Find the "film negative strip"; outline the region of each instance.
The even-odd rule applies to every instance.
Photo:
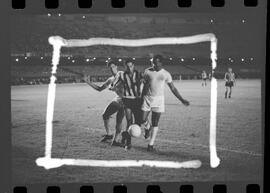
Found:
[[[1,131],[0,146],[2,158],[1,171],[1,192],[26,193],[44,192],[51,193],[110,193],[195,193],[200,192],[227,193],[260,193],[266,191],[264,181],[265,152],[266,72],[266,44],[267,0],[204,0],[200,1],[184,0],[25,0],[10,0],[1,4],[1,17],[4,29],[1,34],[3,69],[0,75],[3,92],[1,103]]]

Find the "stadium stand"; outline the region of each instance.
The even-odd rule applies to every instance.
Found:
[[[253,36],[260,34],[249,33],[245,33],[250,26],[248,25],[257,23],[247,16],[244,16],[248,22],[242,23],[242,16],[232,15],[230,19],[227,15],[217,14],[215,20],[215,26],[210,21],[211,15],[198,16],[194,15],[165,14],[157,15],[153,14],[115,15],[109,15],[95,14],[85,16],[81,14],[68,15],[62,14],[61,17],[55,14],[46,15],[18,17],[12,16],[11,36],[12,84],[39,84],[49,82],[52,47],[48,43],[48,36],[59,35],[67,39],[82,39],[95,37],[127,38],[131,39],[155,37],[179,37],[211,32],[215,33],[219,41],[218,48],[218,67],[215,71],[217,78],[222,78],[225,72],[229,66],[233,68],[237,75],[242,78],[256,78],[260,77],[260,58],[253,55],[255,51],[260,49],[260,44],[254,40]],[[166,69],[173,74],[174,79],[187,79],[199,78],[202,70],[210,71],[210,54],[209,43],[200,43],[184,46],[175,45],[165,46],[152,46],[135,48],[104,46],[96,46],[84,48],[62,48],[61,52],[62,56],[59,66],[66,66],[72,70],[85,73],[91,75],[94,81],[103,81],[110,73],[105,64],[105,60],[112,56],[116,61],[128,57],[132,57],[136,58],[135,62],[139,71],[142,71],[150,65],[149,60],[149,53],[157,53],[166,56]],[[58,83],[67,82],[81,82],[78,78],[72,74],[65,72],[59,68],[57,73]],[[232,57],[234,60],[227,60]]]

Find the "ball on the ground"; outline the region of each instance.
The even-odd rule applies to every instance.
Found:
[[[135,124],[131,125],[130,126],[128,129],[128,133],[133,137],[140,137],[141,133],[141,129],[139,125]]]

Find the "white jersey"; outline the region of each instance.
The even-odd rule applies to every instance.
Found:
[[[144,83],[149,85],[148,91],[147,89],[146,96],[156,97],[163,96],[164,96],[164,87],[165,83],[171,83],[172,81],[172,77],[170,73],[167,70],[163,69],[156,71],[152,68],[149,68],[145,70],[143,77],[145,81],[146,82]]]

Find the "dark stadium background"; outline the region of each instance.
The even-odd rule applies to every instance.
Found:
[[[240,181],[260,184],[262,177],[263,154],[262,148],[263,130],[262,113],[263,79],[259,79],[263,73],[265,62],[263,21],[257,19],[257,15],[218,13],[148,14],[72,15],[47,13],[39,16],[32,15],[14,16],[10,20],[11,44],[11,80],[13,85],[30,84],[45,84],[41,85],[11,86],[12,183],[17,185],[22,184],[58,183],[133,182],[174,182],[215,181],[219,182]],[[51,75],[51,62],[52,48],[48,42],[48,36],[59,35],[66,39],[100,37],[127,38],[132,39],[154,37],[179,37],[213,32],[218,37],[218,57],[216,75],[220,80],[217,81],[217,152],[222,161],[219,167],[214,169],[210,167],[209,158],[210,91],[213,87],[209,84],[202,88],[200,80],[173,81],[175,85],[184,97],[191,101],[191,105],[187,107],[182,106],[166,87],[166,110],[160,122],[160,130],[157,141],[157,153],[150,154],[146,151],[147,143],[142,137],[133,140],[133,147],[129,152],[121,148],[110,148],[109,144],[99,143],[101,135],[105,133],[101,115],[106,105],[114,97],[114,93],[108,90],[99,93],[85,84],[57,84],[53,122],[53,135],[52,158],[58,158],[112,160],[168,160],[180,162],[196,159],[201,160],[202,166],[196,170],[190,169],[177,169],[142,167],[116,168],[65,166],[49,170],[37,166],[35,159],[44,156],[47,100],[49,79]],[[75,71],[90,74],[93,81],[102,81],[110,74],[105,61],[109,58],[119,61],[121,70],[123,60],[128,57],[135,58],[136,67],[141,71],[150,66],[149,53],[161,54],[166,58],[165,67],[176,79],[199,79],[202,69],[209,73],[211,68],[210,53],[210,43],[174,46],[157,46],[133,48],[105,46],[96,46],[85,48],[62,48],[62,55],[59,66],[69,68]],[[224,99],[224,74],[228,67],[232,67],[238,78],[231,99]],[[80,78],[57,68],[57,82],[81,82]]]
[[[67,39],[84,39],[95,37],[127,38],[131,39],[155,37],[178,37],[187,36],[204,33],[214,33],[218,39],[218,67],[216,71],[216,76],[221,79],[229,66],[233,68],[238,78],[259,78],[262,61],[260,58],[264,58],[263,48],[259,41],[260,37],[264,37],[262,30],[257,30],[261,25],[261,21],[257,21],[253,15],[233,14],[229,15],[220,13],[212,14],[198,14],[194,13],[186,14],[112,14],[108,15],[96,14],[76,14],[72,15],[58,14],[49,14],[34,16],[30,15],[22,17],[13,16],[11,19],[11,59],[12,63],[11,70],[11,85],[30,84],[45,84],[49,82],[51,63],[52,48],[48,41],[48,37],[54,35],[59,35]],[[121,69],[124,58],[133,57],[138,70],[142,71],[150,65],[149,58],[149,53],[162,54],[166,59],[166,67],[172,74],[174,79],[179,79],[181,74],[181,79],[199,79],[202,70],[206,70],[209,74],[211,69],[210,52],[210,43],[198,43],[198,44],[175,46],[154,46],[133,48],[105,46],[96,46],[84,48],[62,48],[62,52],[60,66],[70,68],[76,71],[91,75],[92,81],[104,81],[110,74],[109,70],[105,68],[108,58],[114,59],[119,63]],[[59,69],[57,70],[58,83],[71,82],[80,82],[81,80],[72,74]]]

